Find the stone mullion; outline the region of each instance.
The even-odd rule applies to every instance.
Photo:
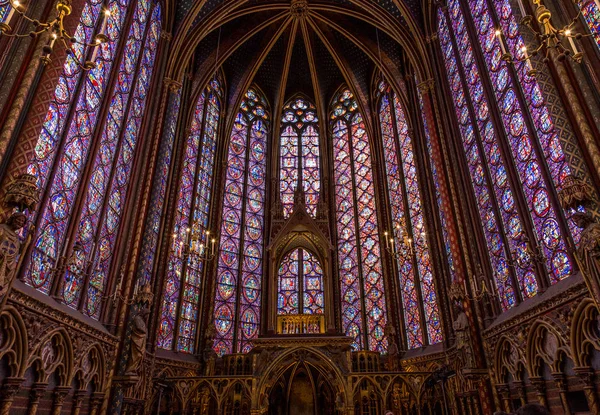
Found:
[[[189,109],[190,84],[187,77],[182,86],[179,111],[176,120],[177,125],[174,137],[171,159],[171,163],[168,174],[163,207],[161,214],[161,220],[159,229],[163,232],[159,232],[155,256],[155,263],[153,272],[157,281],[160,285],[160,289],[155,291],[158,295],[155,302],[155,307],[156,315],[154,320],[157,333],[160,325],[168,268],[168,258],[172,241],[171,235],[164,230],[173,229],[174,217],[170,212],[175,212],[178,192],[178,184],[180,176],[180,166],[185,148],[186,139],[185,134],[185,128],[183,124]],[[160,177],[155,174],[153,186],[160,186]],[[169,100],[175,99],[174,92],[169,93]],[[163,125],[164,132],[168,133],[169,125]],[[156,338],[152,341],[156,344]]]
[[[203,139],[207,114],[209,108],[208,97],[205,97],[200,132],[198,151],[192,186],[192,195],[190,209],[187,216],[188,225],[185,231],[186,237],[186,241],[183,249],[182,266],[180,280],[180,290],[176,307],[175,323],[173,337],[173,349],[176,349],[179,336],[178,332],[181,321],[181,311],[185,288],[185,282],[187,278],[188,264],[188,260],[185,256],[186,249],[189,255],[191,233],[193,228],[192,223],[193,216],[196,205],[197,189],[200,166],[200,159],[202,156]],[[177,208],[183,170],[191,133],[191,127],[195,114],[195,109],[197,105],[197,100],[192,100],[187,112],[189,112],[184,121],[185,134],[182,136],[181,161],[177,175],[177,180],[173,182],[174,186],[175,198],[173,220],[168,229],[167,235],[174,235],[175,217],[177,214]],[[167,269],[165,275],[166,279],[169,270]],[[169,261],[170,251],[166,259]],[[207,247],[210,246],[207,239]],[[199,99],[202,96],[200,91]],[[190,229],[189,233],[187,229]]]
[[[112,164],[105,193],[109,193],[115,178],[116,168],[123,145],[125,128],[127,124],[130,109],[136,94],[136,88],[146,47],[147,34],[151,30],[153,7],[150,3],[145,29],[141,39],[137,62],[135,68],[128,99],[123,110],[124,116],[119,129],[118,138],[114,152]],[[103,132],[106,127],[110,105],[106,106],[106,112],[103,116],[103,121],[99,125],[98,134],[96,138],[97,146],[90,155],[87,173],[82,176],[82,183],[86,184],[86,190],[81,192],[80,203],[87,201],[87,195],[89,191],[89,184],[95,165],[95,156],[100,150]],[[87,266],[82,292],[79,299],[78,310],[83,312],[84,307],[88,297],[88,290],[91,276],[94,271],[93,267],[99,254],[97,249],[95,255]],[[102,230],[106,217],[110,195],[105,194],[95,231],[94,242],[98,243],[102,234]],[[73,230],[77,236],[83,206],[79,205],[77,217],[78,221],[73,221]],[[112,97],[117,84],[120,67],[114,67],[115,81],[110,92]],[[131,12],[129,24],[125,26],[128,33],[133,23],[134,12]],[[110,274],[110,269],[105,282],[106,290],[102,293],[107,294]],[[121,59],[126,59],[123,55],[127,41],[123,41],[123,48],[120,52]],[[117,230],[120,235],[125,235],[119,232],[124,226],[122,220]],[[142,141],[139,132],[136,140]],[[116,244],[114,252],[120,252]]]
[[[558,223],[566,245],[567,254],[574,263],[573,255],[569,253],[574,249],[573,239],[570,231],[564,211],[560,205],[557,190],[552,176],[540,140],[537,127],[533,122],[531,110],[527,103],[527,98],[516,68],[514,65],[506,64],[508,71],[514,83],[515,94],[522,110],[525,123],[529,130],[533,149],[538,158],[538,162],[541,168],[542,176],[546,183],[547,190],[549,194],[550,202],[556,213],[556,220]],[[544,292],[551,284],[549,277],[552,271],[543,260],[539,261],[535,260],[538,268],[546,270],[546,272],[539,282],[538,291]],[[499,19],[497,15],[495,7],[492,1],[488,1],[488,8],[495,27],[501,27]],[[537,236],[537,232],[533,232],[536,239],[530,239],[529,244],[535,249],[544,250],[544,242],[539,240]]]
[[[208,228],[214,230],[214,236],[217,242],[215,242],[220,244],[220,225],[222,208],[224,199],[226,166],[227,166],[226,158],[228,154],[228,145],[229,141],[225,127],[225,123],[227,111],[226,101],[227,92],[222,84],[223,96],[220,98],[219,117],[216,142],[217,146],[215,150],[213,172],[213,177],[211,189]],[[205,343],[214,339],[201,338],[199,333],[208,333],[212,332],[211,323],[214,328],[213,316],[215,284],[216,278],[209,278],[210,274],[216,276],[218,264],[218,259],[220,251],[220,245],[217,245],[215,249],[215,256],[214,260],[206,264],[203,271],[203,276],[201,300],[199,308],[200,318],[197,331],[197,343],[196,347],[197,353],[210,347]]]
[[[491,173],[485,155],[481,160],[486,178],[486,184],[490,197],[490,201],[493,206],[497,222],[501,226],[498,230],[503,240],[506,258],[512,261],[512,254],[510,250],[510,245],[503,223],[504,223],[501,212],[501,208],[495,192]],[[476,124],[478,118],[475,111],[472,99],[467,87],[468,84],[466,78],[463,65],[458,63],[459,57],[455,55],[457,62],[457,68],[461,81],[467,106],[471,119],[471,123],[476,139],[475,145],[477,146],[481,155],[486,153],[482,143],[484,141],[479,128]],[[472,221],[476,220],[479,226],[475,226],[483,248],[488,247],[485,239],[485,235],[482,235],[484,225],[481,221],[476,201],[472,201],[475,205],[470,209],[473,216]],[[514,267],[509,267],[510,280],[513,287],[517,303],[523,302],[520,288]],[[455,51],[459,50],[455,35],[447,8],[444,13],[447,20],[451,41]],[[487,249],[479,254],[481,255],[489,265],[492,277],[490,281],[490,289],[493,290],[496,283]],[[462,156],[461,158],[465,171],[465,177],[466,183],[471,183],[471,179],[468,166]],[[499,297],[494,295],[495,303],[498,313],[502,309]],[[457,137],[462,137],[462,133],[459,130]],[[439,58],[444,60],[440,55]],[[464,151],[460,151],[465,155]]]
[[[423,331],[424,346],[431,344],[427,327],[427,317],[423,300],[423,288],[421,284],[421,274],[416,250],[417,246],[417,238],[421,238],[421,234],[415,238],[412,220],[412,216],[410,206],[408,202],[408,193],[406,190],[406,180],[402,158],[402,150],[397,142],[397,153],[399,158],[400,174],[402,178],[402,187],[405,197],[406,212],[408,216],[408,224],[407,229],[412,240],[413,275],[415,279],[415,289],[417,290],[419,311],[421,314],[420,324]],[[413,156],[415,167],[417,173],[419,196],[426,201],[424,195],[432,197],[429,201],[433,207],[435,199],[434,195],[428,192],[422,192],[423,188],[423,172],[430,173],[428,168],[423,169],[419,161],[426,162],[419,157],[421,150],[420,145],[425,136],[425,128],[424,119],[419,118],[418,111],[413,111],[413,125],[417,128],[409,130],[413,147]],[[421,207],[424,222],[427,244],[431,263],[434,282],[434,288],[438,286],[435,281],[437,278],[439,269],[435,269],[433,257],[431,254],[431,236],[436,220],[429,216],[423,207],[424,202]],[[408,89],[408,95],[407,99],[410,100],[414,108],[420,108],[418,93],[414,87],[413,77],[407,76]],[[397,141],[399,140],[399,136],[396,122],[396,111],[392,115],[394,122],[394,129]],[[435,237],[435,245],[438,249],[443,242],[439,234],[434,233]],[[416,139],[415,132],[418,132],[421,140]],[[441,312],[440,314],[440,326],[443,327]],[[439,303],[436,289],[436,300],[439,309]],[[433,124],[429,124],[431,128],[433,128]],[[443,256],[445,258],[445,249]],[[425,177],[429,177],[428,173]]]
[[[564,126],[553,125],[557,130],[567,162],[573,173],[582,176],[599,190],[600,186],[600,177],[597,166],[600,166],[600,151],[595,141],[589,139],[598,136],[598,132],[588,114],[590,109],[586,108],[585,113],[580,103],[581,90],[575,80],[570,79],[565,69],[568,64],[552,59],[545,64],[539,55],[529,57],[536,66],[547,66],[550,71],[549,75],[545,70],[538,71],[536,77],[541,81],[539,84],[545,95],[558,95],[561,100],[550,108],[550,112],[561,118],[569,120]],[[532,33],[527,30],[521,30],[522,37],[527,44],[537,45],[536,40]],[[594,54],[599,50],[594,43],[591,48],[587,48],[588,42],[582,39],[586,52],[585,57],[591,57],[596,63],[599,59],[588,53],[593,50]],[[515,7],[515,1],[511,1],[512,10],[516,20],[520,14],[519,7]],[[522,2],[527,13],[533,15],[533,10],[528,2]],[[538,31],[539,26],[535,18],[531,22]],[[600,215],[597,205],[593,210],[596,215]],[[583,159],[583,165],[576,163],[577,159]],[[573,3],[571,9],[578,7]],[[575,147],[575,152],[568,147]],[[564,10],[567,15],[570,11]],[[549,103],[545,104],[550,107]]]
[[[124,211],[123,222],[130,224],[126,232],[132,240],[129,245],[131,256],[134,260],[130,262],[130,269],[125,269],[126,264],[122,264],[117,262],[113,263],[111,273],[109,277],[108,287],[112,287],[109,292],[116,289],[115,285],[119,276],[132,275],[127,280],[134,280],[135,265],[141,244],[140,240],[144,232],[144,222],[137,222],[146,215],[146,208],[148,201],[143,198],[149,196],[149,191],[151,187],[153,170],[149,170],[147,166],[153,166],[156,161],[156,152],[151,149],[159,147],[161,127],[166,113],[166,102],[167,98],[163,86],[162,78],[168,53],[170,38],[164,31],[160,38],[155,57],[153,79],[147,97],[146,110],[140,128],[138,146],[140,150],[135,156],[129,193]],[[101,321],[113,325],[118,314],[118,307],[105,307],[101,311]],[[157,133],[151,135],[150,130],[155,124]],[[158,94],[158,99],[152,100],[154,93]],[[149,149],[143,147],[147,140]],[[140,210],[139,214],[135,211],[136,207]],[[149,180],[145,181],[144,176],[149,177]],[[124,324],[124,319],[117,324]],[[137,177],[141,180],[132,180]],[[122,256],[119,262],[124,261]]]
[[[384,278],[384,282],[387,294],[386,296],[387,314],[392,316],[392,322],[396,328],[396,338],[394,339],[400,350],[408,350],[406,338],[406,324],[404,314],[404,306],[398,281],[399,271],[397,261],[394,255],[390,254],[389,249],[387,249],[387,239],[381,247],[381,253],[386,252],[385,258],[382,254],[382,262],[386,265],[385,270],[390,274],[390,278]],[[377,163],[373,168],[375,174],[384,179],[387,175],[387,170],[385,164],[385,153],[384,149],[381,125],[381,121],[379,117],[381,99],[377,98],[373,104],[373,112],[376,118],[373,123],[374,127],[374,132],[372,153],[377,156],[376,159],[384,161],[381,163]],[[385,235],[388,229],[392,230],[390,237],[394,238],[393,232],[393,213],[391,207],[390,199],[389,184],[387,180],[382,179],[379,194],[382,208],[379,216],[380,222],[388,225],[384,230],[384,240],[388,238]],[[394,115],[392,102],[390,102],[390,113],[391,121],[395,119]]]
[[[494,126],[498,145],[505,165],[508,178],[509,186],[514,196],[517,214],[522,223],[523,231],[526,237],[537,245],[537,238],[535,230],[535,226],[517,169],[510,146],[508,135],[501,116],[500,104],[496,99],[495,91],[490,79],[488,67],[485,61],[479,40],[478,34],[472,23],[472,17],[468,12],[470,8],[467,0],[459,0],[466,31],[471,45],[476,67],[479,71],[481,82],[489,109],[490,120]],[[532,260],[531,268],[534,272],[538,285],[539,291],[543,291],[545,287],[549,287],[549,279],[545,264]],[[523,289],[518,281],[515,287],[515,295],[520,298]],[[513,253],[509,260],[515,261]],[[525,119],[529,118],[527,114],[523,114]],[[513,262],[512,266],[520,266]],[[537,141],[531,136],[532,141]],[[517,79],[516,83],[520,85]]]
[[[441,93],[438,97],[439,103],[443,110],[442,115],[447,119],[447,134],[455,139],[448,140],[446,149],[452,162],[456,167],[453,171],[455,180],[456,194],[465,194],[466,198],[456,198],[457,207],[455,213],[462,224],[466,237],[465,244],[469,243],[468,247],[464,246],[462,250],[466,250],[477,258],[465,257],[473,265],[482,264],[491,276],[492,267],[489,256],[477,205],[476,196],[471,184],[471,179],[461,140],[462,134],[456,122],[452,92],[447,81],[445,64],[437,32],[429,37],[430,55],[435,63],[434,70],[434,77],[439,84]],[[444,309],[446,339],[454,336],[449,319],[453,314],[452,306],[445,296],[441,296]],[[449,279],[438,279],[442,292],[448,292],[451,279],[450,269],[447,269]],[[457,51],[452,30],[451,25],[447,25],[451,34],[450,38]],[[490,196],[494,199],[494,194],[489,185],[491,181],[488,179],[487,186]],[[474,126],[473,131],[476,137],[480,137],[478,129]],[[441,226],[438,215],[433,215],[437,222],[437,226]],[[474,115],[473,108],[467,105],[470,114]],[[462,71],[458,67],[459,76],[463,82]],[[442,239],[442,247],[438,246],[445,254],[444,243]],[[443,6],[443,11],[447,18],[447,7]],[[499,303],[496,297],[495,306],[499,309]],[[466,93],[466,99],[471,98]],[[472,241],[476,241],[474,247]],[[483,161],[482,164],[487,167]]]

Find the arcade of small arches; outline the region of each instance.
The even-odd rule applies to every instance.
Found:
[[[539,403],[552,414],[600,414],[600,3],[596,0],[444,0],[435,2],[338,0],[231,1],[145,0],[0,0],[0,299],[0,414],[381,415],[486,415]]]

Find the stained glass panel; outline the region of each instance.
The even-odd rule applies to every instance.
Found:
[[[65,145],[55,168],[55,175],[49,187],[49,195],[47,203],[40,211],[40,220],[34,239],[32,255],[26,274],[26,281],[43,292],[48,293],[52,277],[52,265],[56,262],[64,243],[68,248],[69,243],[65,239],[66,230],[77,193],[91,142],[90,138],[95,130],[98,114],[108,82],[117,47],[121,36],[121,29],[127,12],[128,0],[111,0],[108,7],[111,11],[106,30],[109,41],[101,45],[99,49],[96,68],[89,71],[83,81],[71,121],[64,139]],[[53,154],[61,132],[56,131],[57,122],[46,119],[52,123],[51,128],[57,133],[47,137],[43,131],[36,146],[36,156],[34,161],[27,169],[37,176],[39,184],[45,181]],[[60,118],[62,114],[54,112],[52,108],[47,116]],[[94,11],[98,12],[101,4],[98,4]],[[52,144],[48,145],[48,139],[52,140]],[[58,89],[62,86],[59,80]],[[59,94],[63,94],[62,88]]]
[[[246,94],[236,119],[231,134],[228,155],[221,232],[218,255],[217,281],[214,316],[216,331],[214,348],[218,355],[241,352],[248,352],[251,348],[251,340],[257,336],[260,319],[260,312],[263,260],[265,200],[267,128],[268,116],[264,99],[252,87]]]
[[[280,140],[280,193],[283,206],[284,217],[289,217],[293,211],[294,201],[294,193],[300,181],[305,194],[305,203],[307,212],[316,217],[316,210],[320,192],[320,164],[318,122],[315,106],[304,98],[296,97],[284,107],[281,121],[282,129]]]
[[[278,314],[282,315],[287,314],[299,314],[301,309],[301,314],[323,314],[324,310],[323,275],[323,270],[317,258],[309,252],[303,249],[297,249],[288,253],[281,262],[278,273]]]
[[[354,339],[353,348],[364,349],[384,352],[388,346],[383,331],[387,320],[377,216],[373,183],[373,176],[370,145],[362,117],[358,111],[358,106],[351,92],[347,89],[336,97],[332,115],[333,128],[334,172],[336,187],[336,208],[338,235],[338,248],[342,306],[342,321],[345,334]]]
[[[600,46],[600,5],[597,0],[584,0],[581,4],[581,8],[582,14],[599,48]]]
[[[86,257],[94,261],[96,250],[96,232],[103,210],[104,203],[113,170],[120,134],[133,86],[133,82],[137,67],[137,60],[140,52],[151,5],[147,0],[138,1],[135,9],[132,23],[118,71],[118,81],[115,86],[100,140],[100,148],[95,158],[87,193],[80,219],[76,241],[80,243]],[[67,271],[62,295],[66,304],[77,309],[79,298],[82,292],[85,272],[74,272]],[[104,277],[99,275],[98,269],[94,269],[90,280],[97,285],[103,286]],[[93,304],[97,293],[93,292],[88,300],[92,299]],[[100,247],[105,250],[105,245]],[[98,307],[93,307],[95,312]]]
[[[567,253],[565,240],[558,223],[559,217],[549,189],[553,185],[558,188],[562,177],[569,172],[560,143],[536,80],[528,75],[524,63],[516,69],[520,80],[513,80],[506,62],[501,59],[502,52],[487,2],[483,0],[469,0],[470,11],[479,35],[482,51],[498,105],[512,155],[519,178],[524,185],[523,190],[534,225],[536,235],[546,259],[546,266],[552,283],[556,282],[570,275],[573,269],[570,257]],[[509,4],[504,1],[494,2],[499,9],[501,22],[509,49],[517,56],[521,56],[522,52],[523,42]],[[516,81],[520,81],[524,93],[531,98],[535,94],[539,99],[530,101],[529,108],[533,122],[538,131],[530,131],[526,121],[527,113],[517,96],[519,92]],[[535,279],[526,277],[519,280],[524,296],[534,295],[537,290]],[[539,158],[543,156],[551,177],[554,183],[549,183],[542,172],[545,167]],[[534,137],[537,132],[543,154],[538,154]],[[506,198],[502,204],[510,209],[514,201]]]

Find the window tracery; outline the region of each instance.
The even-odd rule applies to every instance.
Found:
[[[373,177],[371,149],[363,118],[359,111],[357,102],[350,90],[345,89],[334,97],[330,119],[333,132],[333,147],[338,247],[339,274],[341,289],[342,313],[342,325],[346,335],[354,339],[353,347],[358,350],[385,351],[387,347],[387,341],[384,336],[384,329],[387,319],[378,225]]]
[[[216,330],[214,348],[218,355],[248,352],[251,348],[250,340],[257,336],[260,319],[261,292],[263,264],[266,166],[267,139],[269,118],[266,101],[261,93],[255,88],[250,88],[245,95],[231,133],[228,153],[221,233],[219,247],[214,317]]]
[[[449,0],[447,15],[440,9],[438,19],[442,50],[471,180],[475,193],[492,267],[495,271],[497,293],[504,310],[537,293],[541,281],[547,278],[551,284],[569,276],[573,270],[572,260],[567,252],[569,244],[578,239],[579,231],[571,222],[564,219],[554,189],[559,188],[569,169],[550,113],[536,79],[530,76],[524,63],[517,63],[514,69],[501,59],[502,53],[494,25],[496,13],[510,53],[520,58],[524,44],[508,0],[492,2],[493,8],[484,0],[469,0],[469,14],[465,13],[457,0]],[[472,23],[478,44],[473,46],[468,28]],[[479,53],[485,65],[484,69],[479,68],[476,57]],[[492,115],[496,107],[499,114],[497,120]],[[488,91],[484,85],[487,81],[490,86]]]
[[[397,262],[407,341],[408,348],[411,349],[442,341],[440,318],[433,278],[433,267],[431,262],[426,222],[424,215],[412,139],[408,126],[403,107],[397,95],[382,81],[379,85],[380,99],[378,112],[383,143],[383,150],[387,182],[387,188],[392,216],[393,229],[389,244],[395,245],[399,256]]]
[[[284,108],[281,123],[280,150],[280,188],[284,217],[289,217],[293,211],[294,203],[294,193],[297,186],[301,185],[305,195],[305,204],[307,212],[314,217],[316,213],[316,209],[320,192],[320,166],[319,137],[318,120],[315,106],[302,96],[298,96],[290,101]]]
[[[106,28],[109,41],[99,47],[97,67],[84,74],[78,66],[77,61],[82,62],[88,50],[77,43],[73,45],[75,53],[67,57],[36,146],[34,159],[28,167],[28,172],[37,176],[39,187],[45,189],[46,195],[38,216],[30,263],[25,272],[25,281],[46,294],[53,289],[69,305],[95,318],[99,317],[101,300],[105,290],[114,247],[129,184],[134,156],[151,81],[161,29],[161,7],[148,0],[137,0],[134,8],[125,0],[112,0],[107,6],[111,12]],[[98,18],[103,2],[91,0],[86,3],[75,37],[90,41],[98,23]],[[63,275],[58,271],[67,255],[73,258]],[[105,118],[99,118],[103,101],[109,102]],[[128,9],[133,13],[129,27],[124,27]],[[124,42],[123,51],[117,56],[118,45]],[[115,70],[115,84],[109,83]]]
[[[158,340],[158,346],[167,349],[175,348],[179,352],[193,353],[196,333],[202,276],[205,264],[197,255],[197,245],[210,246],[210,236],[207,232],[217,141],[217,134],[220,116],[222,93],[221,82],[215,78],[200,95],[197,101],[186,146],[179,187],[173,234],[167,265],[166,284],[162,308]]]
[[[323,314],[324,310],[323,275],[323,270],[316,256],[309,252],[303,249],[297,249],[288,253],[281,261],[278,272],[278,301],[277,312],[279,315],[290,314]]]

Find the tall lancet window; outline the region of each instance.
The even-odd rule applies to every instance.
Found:
[[[324,310],[323,275],[323,270],[316,256],[309,252],[303,249],[297,249],[288,253],[281,262],[278,272],[278,305],[277,310],[279,315],[292,314],[323,314]]]
[[[371,150],[369,139],[362,116],[358,110],[358,105],[352,93],[347,89],[336,95],[332,105],[331,122],[333,134],[333,146],[339,268],[342,308],[342,323],[345,334],[354,339],[353,347],[357,350],[386,351],[387,341],[384,336],[384,329],[387,319],[376,203]]]
[[[442,341],[440,319],[435,290],[432,267],[418,177],[412,138],[410,134],[403,107],[399,99],[384,82],[379,83],[380,96],[379,109],[379,118],[382,136],[384,156],[393,227],[393,235],[387,243],[400,255],[396,264],[399,276],[407,342],[409,349],[420,347]]]
[[[294,203],[294,194],[299,183],[304,190],[306,210],[315,217],[320,190],[319,143],[318,121],[315,106],[302,96],[293,99],[284,107],[281,125],[280,148],[280,188],[284,217],[289,217],[293,211]]]
[[[167,276],[158,337],[158,346],[167,349],[174,349],[181,352],[193,353],[196,335],[202,276],[205,264],[201,259],[206,248],[211,246],[211,235],[207,233],[213,181],[216,149],[222,95],[221,84],[216,78],[203,91],[197,101],[186,146],[181,173],[175,219],[167,268]]]
[[[219,355],[248,352],[251,348],[250,341],[257,336],[259,329],[263,264],[266,162],[267,138],[269,119],[266,100],[257,88],[250,88],[244,98],[234,123],[228,151],[222,223],[218,257],[217,282],[215,297],[214,314],[216,333],[214,348]]]
[[[572,274],[573,264],[567,250],[570,238],[577,239],[579,232],[574,225],[563,217],[554,189],[559,188],[569,170],[558,136],[541,90],[535,78],[528,75],[525,64],[519,64],[513,68],[501,59],[503,46],[516,56],[521,56],[524,44],[508,1],[469,0],[469,10],[464,10],[458,0],[449,0],[447,12],[439,10],[439,33],[449,83],[460,128],[463,147],[479,210],[482,228],[487,243],[491,266],[496,275],[496,291],[505,310],[537,293],[540,280],[546,280],[552,284]],[[501,44],[494,25],[495,14],[506,37]],[[472,25],[480,43],[472,45],[469,29]],[[485,66],[479,67],[476,57],[479,53]],[[498,118],[491,116],[497,110]]]
[[[596,0],[584,0],[580,5],[581,11],[584,18],[599,48],[600,48],[600,3]]]
[[[107,3],[111,12],[106,29],[109,41],[99,48],[97,67],[84,74],[75,63],[83,60],[88,51],[78,44],[74,44],[76,54],[68,55],[36,146],[34,158],[27,171],[37,177],[40,188],[44,189],[42,205],[37,218],[31,260],[24,272],[26,282],[43,292],[60,296],[66,304],[95,318],[99,317],[126,200],[135,156],[147,103],[161,29],[161,6],[149,0],[112,0]],[[75,36],[90,42],[99,25],[99,16],[103,1],[87,1]],[[66,258],[70,261],[64,273],[57,271],[64,270]]]

